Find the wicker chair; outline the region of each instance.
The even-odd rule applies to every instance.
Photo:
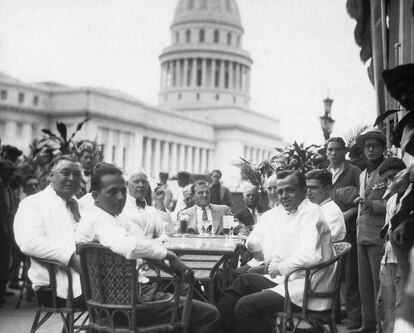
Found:
[[[95,243],[78,245],[78,251],[81,260],[82,274],[82,284],[89,313],[89,325],[92,329],[102,332],[114,332],[118,333],[129,332],[154,332],[177,331],[186,332],[190,316],[193,288],[193,273],[189,268],[183,276],[177,274],[172,268],[161,261],[155,260],[145,260],[145,264],[152,269],[161,270],[172,276],[174,281],[174,292],[166,299],[151,301],[142,301],[140,294],[140,285],[138,281],[137,260],[128,260],[107,248]],[[172,309],[169,321],[165,323],[152,323],[142,327],[142,313],[149,309],[154,309],[154,307]],[[146,315],[145,320],[149,321]]]
[[[38,262],[44,266],[48,271],[50,283],[48,287],[43,287],[42,290],[35,293],[36,307],[36,312],[30,332],[33,333],[38,329],[54,314],[59,314],[63,322],[63,327],[62,332],[71,333],[89,329],[85,323],[88,318],[87,314],[83,318],[80,325],[75,325],[82,317],[86,312],[86,308],[77,308],[73,303],[72,275],[69,268],[57,262],[33,257],[29,258]],[[61,305],[57,297],[56,288],[56,273],[59,269],[67,275],[68,281],[68,290],[65,305]],[[43,297],[39,297],[41,292]],[[43,317],[41,318],[42,313],[44,313]],[[74,315],[78,313],[76,317]]]
[[[335,255],[334,257],[320,264],[305,268],[299,268],[292,271],[286,276],[284,281],[285,291],[285,298],[284,311],[277,313],[274,326],[275,332],[279,331],[286,333],[289,325],[289,330],[295,332],[301,322],[304,321],[320,331],[325,330],[323,324],[328,323],[330,333],[337,333],[335,303],[339,298],[341,278],[344,256],[350,249],[351,244],[344,242],[334,243]],[[303,297],[303,304],[302,311],[297,313],[291,311],[291,303],[289,293],[288,284],[289,278],[292,274],[301,270],[305,272],[305,287]],[[313,274],[336,264],[334,279],[334,285],[331,291],[323,292],[314,291],[311,286],[311,282]],[[325,311],[313,311],[307,309],[307,305],[310,298],[318,298],[331,300],[332,308]],[[292,324],[294,319],[296,319],[296,324]]]

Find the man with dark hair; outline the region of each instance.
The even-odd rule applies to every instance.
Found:
[[[384,160],[384,155],[386,147],[386,138],[380,129],[374,128],[368,128],[357,137],[357,144],[363,147],[368,160],[368,167],[360,174],[360,187],[359,196],[354,200],[358,205],[357,232],[358,256],[359,286],[362,308],[362,327],[354,331],[358,333],[367,333],[376,331],[379,319],[376,312],[376,300],[379,288],[379,278],[381,257],[384,241],[380,236],[380,232],[384,224],[386,201],[382,199],[386,188],[379,174],[379,167]]]
[[[211,172],[211,175],[212,183],[210,187],[211,195],[211,200],[210,200],[212,204],[225,205],[226,205],[231,208],[233,204],[232,203],[231,195],[229,189],[222,184],[220,182],[222,175],[221,171],[217,169],[216,169]]]
[[[23,192],[25,196],[29,196],[35,194],[39,192],[39,184],[38,179],[36,176],[32,175],[29,175],[25,177],[22,184]]]
[[[333,243],[344,239],[346,233],[346,229],[343,215],[340,209],[331,198],[332,186],[332,175],[329,171],[320,169],[310,171],[306,174],[307,192],[307,196],[310,201],[319,205],[330,229]]]
[[[331,195],[332,199],[340,208],[344,216],[346,230],[345,241],[350,243],[352,247],[345,258],[344,269],[344,277],[343,288],[347,315],[349,320],[348,323],[348,329],[355,329],[361,327],[361,304],[359,292],[356,235],[357,206],[353,201],[358,196],[359,186],[359,177],[361,170],[356,166],[348,162],[345,158],[347,150],[344,140],[340,137],[333,137],[328,140],[327,147],[327,156],[330,163],[328,169],[332,175],[332,191]]]
[[[179,212],[186,208],[187,206],[183,199],[184,199],[183,194],[184,188],[189,185],[191,180],[190,177],[190,173],[185,171],[181,171],[177,173],[177,183],[179,187],[176,200],[175,201],[175,206],[173,214],[172,212],[172,217],[175,221],[176,220],[178,212]]]
[[[285,171],[277,174],[277,189],[280,203],[283,208],[278,208],[272,227],[267,232],[273,236],[273,245],[265,255],[267,275],[249,273],[243,274],[234,281],[229,288],[224,291],[223,295],[217,303],[217,307],[222,315],[224,330],[229,333],[247,332],[252,333],[258,332],[263,333],[272,332],[272,320],[274,312],[283,311],[284,305],[284,277],[295,268],[318,264],[334,256],[334,252],[329,229],[318,207],[306,198],[306,183],[305,178],[299,171]],[[294,274],[289,281],[290,300],[294,311],[300,311],[303,303],[304,279],[303,274]],[[331,290],[333,283],[334,266],[314,274],[316,291],[321,292]],[[330,307],[327,300],[311,298],[308,303],[308,310],[322,311]],[[261,239],[249,238],[248,248],[267,251],[262,246]]]
[[[402,301],[404,289],[404,281],[399,264],[391,245],[390,240],[391,229],[390,227],[391,219],[399,204],[400,199],[404,193],[404,188],[402,191],[391,196],[388,200],[386,206],[386,213],[385,224],[382,233],[386,237],[385,250],[381,260],[380,279],[380,285],[377,300],[377,304],[378,314],[381,320],[382,333],[392,333],[394,325],[396,312]],[[379,174],[387,186],[391,186],[397,173],[406,168],[405,162],[398,158],[388,158],[379,166]]]
[[[81,150],[80,160],[82,167],[82,177],[81,190],[79,194],[78,193],[78,198],[82,197],[82,196],[91,191],[91,176],[93,169],[95,165],[95,157],[93,151],[91,147],[86,146]]]
[[[192,189],[194,197],[195,205],[182,211],[180,214],[184,215],[188,215],[188,232],[196,234],[206,233],[215,235],[219,235],[223,234],[223,215],[232,215],[231,210],[228,206],[212,204],[210,202],[210,188],[207,182],[202,180],[199,180],[193,184]]]
[[[79,276],[80,269],[79,258],[76,253],[74,233],[74,229],[80,219],[80,215],[77,201],[74,195],[79,191],[82,177],[82,171],[80,162],[76,157],[69,155],[63,155],[55,161],[50,177],[51,183],[43,191],[27,197],[21,201],[14,220],[14,229],[16,242],[24,254],[31,256],[53,260],[71,268],[73,283],[74,304],[84,305]],[[47,301],[50,295],[48,274],[46,269],[36,261],[32,260],[28,275],[40,300]],[[57,295],[62,301],[62,305],[66,302],[68,282],[65,274],[58,271],[56,275],[57,289]]]
[[[170,266],[183,273],[186,267],[174,253],[168,250],[155,240],[137,236],[128,232],[125,228],[119,216],[125,205],[127,193],[127,187],[121,171],[113,166],[108,165],[95,170],[92,176],[93,187],[92,192],[95,204],[84,211],[76,233],[76,240],[80,243],[96,241],[128,259],[148,258],[153,259],[167,259]],[[219,315],[216,308],[212,305],[193,300],[189,326],[189,330],[193,332],[209,332],[214,333],[219,331],[218,323]],[[144,313],[142,324],[155,322],[160,323],[170,319],[172,308],[167,308],[154,307]]]

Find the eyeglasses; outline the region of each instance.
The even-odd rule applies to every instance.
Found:
[[[375,144],[370,144],[364,145],[364,149],[367,150],[374,149],[372,150],[382,148],[382,145],[381,144],[373,143]]]

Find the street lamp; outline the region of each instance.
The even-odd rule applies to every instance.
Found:
[[[324,115],[320,117],[319,117],[325,141],[325,142],[329,139],[332,132],[335,121],[331,116],[331,110],[333,101],[334,100],[328,97],[327,98],[323,100],[324,106]]]

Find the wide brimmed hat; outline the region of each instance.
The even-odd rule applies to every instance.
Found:
[[[376,139],[380,141],[384,144],[385,147],[386,143],[386,137],[383,133],[381,129],[370,127],[363,131],[356,139],[356,144],[362,147],[367,139]]]
[[[385,84],[392,97],[395,99],[400,100],[400,96],[402,85],[405,81],[414,81],[414,64],[404,64],[382,72],[382,76]]]

